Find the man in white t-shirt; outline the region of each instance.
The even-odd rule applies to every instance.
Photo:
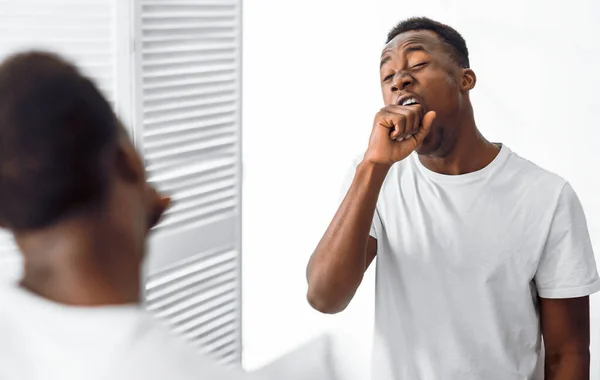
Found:
[[[0,287],[0,379],[5,380],[155,380],[199,380],[264,379],[263,375],[220,366],[174,335],[146,313],[140,303],[141,266],[148,232],[156,223],[170,202],[148,185],[142,161],[108,104],[90,80],[80,74],[76,68],[54,55],[34,52],[13,56],[0,65],[0,224],[13,232],[24,259],[24,274],[19,284]]]
[[[505,145],[488,142],[477,130],[468,93],[476,84],[476,75],[470,68],[465,40],[454,29],[425,17],[402,21],[390,33],[381,57],[381,84],[385,106],[376,115],[367,151],[348,176],[347,194],[311,258],[307,270],[309,303],[323,313],[338,313],[347,306],[376,255],[376,320],[373,356],[373,380],[589,380],[589,295],[599,290],[600,285],[583,209],[572,187],[563,178],[542,169],[515,154]]]

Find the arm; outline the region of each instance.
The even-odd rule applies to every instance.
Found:
[[[589,380],[590,366],[590,353],[589,349],[590,335],[589,296],[567,299],[546,299],[540,298],[540,317],[545,349],[545,380]]]
[[[362,280],[365,271],[376,255],[378,243],[369,234],[379,194],[387,173],[393,164],[407,157],[420,145],[427,134],[435,117],[435,112],[428,112],[423,118],[421,105],[411,106],[386,106],[376,116],[367,151],[361,164],[358,165],[354,178],[345,198],[309,261],[307,269],[308,291],[307,298],[312,307],[324,313],[336,313],[345,309],[353,297]]]
[[[534,279],[540,299],[540,321],[546,351],[545,370],[547,380],[589,380],[589,348],[590,336],[589,296],[600,289],[600,282],[583,208],[575,192],[567,182],[561,190],[553,214],[548,234]]]
[[[353,181],[347,194],[320,242],[317,246],[308,264],[307,271],[307,277],[309,285],[307,297],[312,307],[324,313],[336,313],[342,311],[349,304],[362,280],[365,271],[376,256],[377,242],[369,233],[379,193],[389,167],[363,162],[358,167]]]

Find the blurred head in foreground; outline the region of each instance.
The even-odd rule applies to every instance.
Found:
[[[29,52],[10,57],[0,65],[0,225],[12,231],[24,258],[24,272],[21,285],[31,291],[57,302],[76,305],[93,305],[135,302],[139,301],[140,267],[144,254],[147,233],[158,220],[170,201],[162,197],[147,183],[143,162],[109,104],[94,84],[71,64],[51,53]]]

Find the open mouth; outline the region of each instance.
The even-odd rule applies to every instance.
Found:
[[[416,104],[420,104],[419,103],[415,98],[411,97],[403,99],[401,99],[398,104],[402,106],[408,106]]]

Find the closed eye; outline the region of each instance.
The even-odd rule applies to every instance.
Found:
[[[415,69],[416,68],[420,68],[426,65],[429,62],[422,62],[417,64],[416,64],[411,67],[411,68]]]
[[[382,80],[385,82],[387,82],[393,79],[394,75],[395,74],[391,74],[387,76]]]

